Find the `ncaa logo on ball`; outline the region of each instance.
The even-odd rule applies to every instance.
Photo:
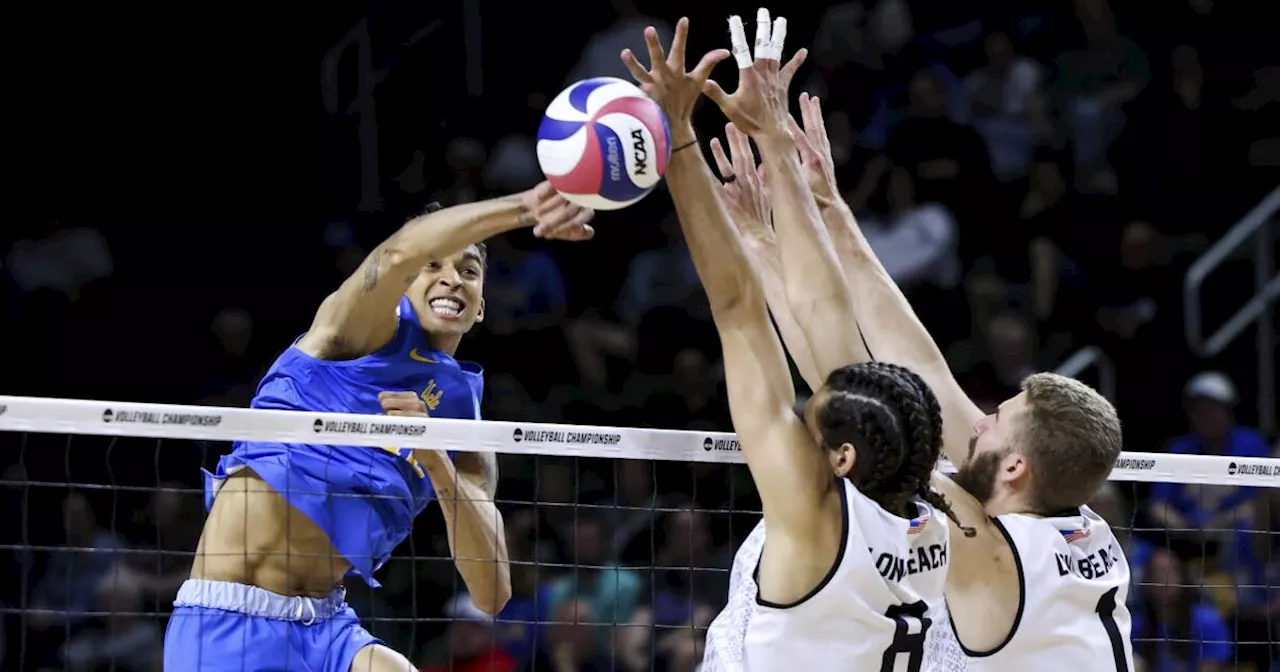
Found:
[[[620,79],[603,77],[577,82],[560,93],[549,105],[538,132],[537,153],[539,164],[551,185],[570,202],[600,210],[619,209],[636,202],[652,191],[661,179],[670,156],[670,133],[667,121],[659,106],[633,85]]]

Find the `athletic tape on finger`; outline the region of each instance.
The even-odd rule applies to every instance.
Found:
[[[787,20],[783,17],[778,17],[773,21],[772,34],[769,43],[769,48],[770,58],[780,61],[782,57],[784,44],[787,30]]]
[[[756,23],[755,49],[754,54],[755,60],[772,58],[771,53],[770,14],[766,8],[759,8],[757,12]]]
[[[731,51],[737,64],[740,69],[750,68],[752,64],[752,60],[751,51],[746,40],[744,24],[740,16],[734,15],[729,18],[729,22],[731,42]]]

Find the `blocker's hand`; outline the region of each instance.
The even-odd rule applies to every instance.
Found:
[[[764,135],[789,135],[790,117],[788,106],[788,89],[796,72],[807,56],[807,50],[801,48],[784,66],[780,63],[787,27],[786,18],[779,17],[771,23],[768,9],[760,8],[757,15],[754,60],[747,45],[744,26],[740,16],[731,16],[729,20],[732,52],[739,67],[739,86],[733,94],[726,93],[717,82],[708,79],[703,90],[720,108],[739,130],[754,138]]]
[[[644,92],[662,107],[674,134],[688,124],[695,104],[714,66],[730,56],[729,51],[722,49],[713,50],[704,55],[692,71],[687,71],[685,67],[685,56],[689,19],[681,18],[677,24],[669,54],[665,54],[655,29],[651,26],[646,28],[644,32],[651,67],[646,70],[638,61],[629,49],[621,52],[621,59]],[[683,144],[684,138],[672,138],[676,144]]]

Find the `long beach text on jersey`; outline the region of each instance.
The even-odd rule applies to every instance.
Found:
[[[942,594],[948,556],[949,528],[926,503],[916,500],[917,517],[905,520],[887,512],[847,482],[841,480],[845,543],[828,576],[809,596],[793,605],[775,605],[760,599],[754,575],[766,540],[763,522],[745,539],[736,556],[730,578],[730,593],[726,606],[709,628],[703,666],[704,672],[739,672],[796,668],[811,672],[844,672],[853,669],[875,672],[921,672],[930,630],[945,617]]]
[[[880,575],[888,581],[898,582],[920,573],[941,569],[947,565],[949,551],[948,540],[907,549],[907,555],[899,555],[869,547],[868,551],[875,560],[875,566]]]
[[[967,672],[994,672],[998,670],[1033,669],[1037,672],[1132,671],[1131,616],[1126,605],[1131,573],[1123,550],[1106,521],[1085,506],[1077,515],[1043,517],[1015,514],[996,516],[996,523],[1012,548],[1022,596],[1021,607],[1011,632],[1003,644],[990,652],[976,652],[964,649],[962,639],[956,638],[967,656]],[[953,611],[956,621],[974,616]]]

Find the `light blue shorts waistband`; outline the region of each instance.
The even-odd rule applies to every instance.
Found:
[[[174,602],[175,607],[198,607],[222,610],[271,619],[297,622],[308,625],[331,618],[345,607],[345,588],[336,588],[323,598],[280,595],[255,586],[229,582],[193,579],[185,581],[181,586]]]

